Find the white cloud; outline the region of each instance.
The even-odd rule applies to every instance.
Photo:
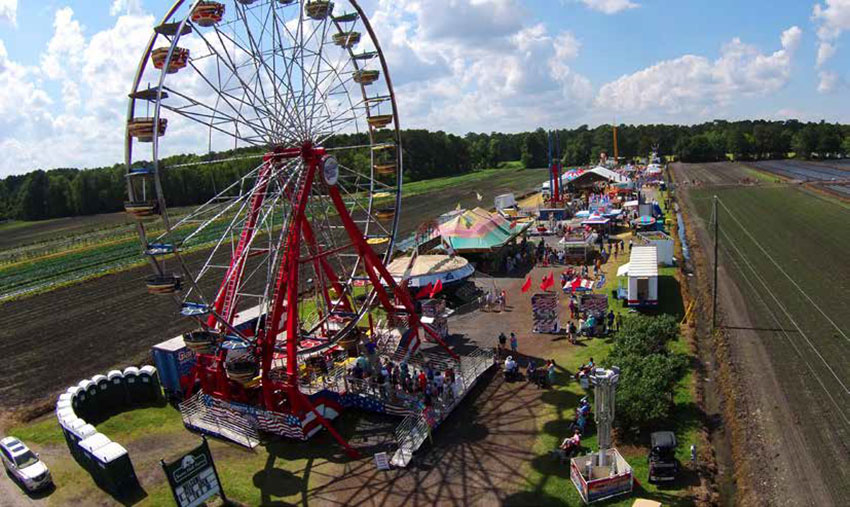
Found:
[[[41,55],[41,68],[46,76],[51,79],[57,79],[64,78],[71,70],[71,73],[78,71],[83,60],[83,52],[86,42],[83,33],[83,28],[77,20],[73,19],[73,10],[69,7],[65,7],[56,11],[53,24],[54,34],[48,43],[46,52]]]
[[[13,26],[17,25],[16,17],[17,11],[17,0],[0,0],[0,21],[4,21],[9,23]]]
[[[818,77],[819,77],[818,92],[823,93],[831,93],[840,87],[843,83],[837,72],[824,70],[819,72]]]
[[[0,40],[0,87],[5,91],[0,97],[0,150],[5,155],[0,161],[0,174],[44,168],[73,166],[82,167],[118,162],[122,160],[126,97],[135,69],[154,22],[153,15],[122,15],[117,18],[113,27],[86,37],[85,30],[75,18],[72,8],[57,9],[54,16],[54,33],[39,58],[39,66],[24,66],[10,59]]]
[[[825,4],[816,3],[813,8],[813,19],[820,24],[817,34],[820,39],[828,41],[833,40],[839,37],[843,31],[850,30],[850,1],[846,0],[825,0]]]
[[[639,4],[636,3],[629,0],[581,0],[582,3],[590,9],[602,12],[606,14],[615,14],[625,10],[632,9],[639,7]]]
[[[835,45],[825,41],[819,43],[818,48],[816,63],[816,67],[820,67],[825,63],[836,53],[836,49]]]
[[[433,0],[426,3],[414,0],[382,1],[370,19],[376,28],[390,68],[400,105],[402,124],[461,132],[472,130],[519,130],[532,125],[555,124],[560,116],[574,114],[591,102],[593,94],[589,80],[571,70],[569,64],[579,53],[580,43],[570,32],[550,33],[542,23],[527,23],[529,17],[518,0]]]
[[[817,34],[819,41],[816,63],[816,68],[821,68],[836,52],[836,46],[835,42],[843,32],[850,30],[850,0],[825,0],[824,4],[816,3],[813,8],[812,18],[818,25]],[[819,75],[820,79],[818,87],[818,92],[827,93],[833,90],[839,82],[838,75],[831,71],[821,71]]]
[[[144,13],[141,4],[141,0],[113,0],[113,1],[110,7],[110,15],[114,16],[122,14],[131,15],[138,15]]]
[[[792,57],[799,45],[802,33],[798,27],[794,26],[782,32],[781,39],[782,48],[770,54],[762,54],[758,49],[735,38],[721,48],[720,57],[713,61],[703,56],[687,55],[671,60],[663,61],[643,70],[622,77],[601,87],[596,99],[598,106],[619,111],[635,111],[658,110],[670,113],[689,112],[706,112],[716,107],[730,104],[734,99],[744,96],[766,95],[782,88],[790,78]]]

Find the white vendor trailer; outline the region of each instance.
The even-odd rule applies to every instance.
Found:
[[[656,245],[636,246],[632,247],[629,263],[622,265],[618,271],[618,276],[628,276],[625,298],[628,306],[654,306],[658,304],[658,254]]]

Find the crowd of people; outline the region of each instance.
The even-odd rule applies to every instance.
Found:
[[[456,372],[451,368],[440,370],[429,362],[417,368],[410,366],[406,360],[396,363],[386,357],[379,357],[374,346],[369,346],[372,342],[367,342],[353,364],[348,370],[348,378],[351,386],[358,386],[358,381],[362,381],[360,387],[365,388],[385,399],[398,401],[409,404],[416,403],[427,408],[437,403],[445,405],[460,397],[463,389],[462,381],[456,377]]]

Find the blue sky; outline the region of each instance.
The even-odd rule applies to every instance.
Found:
[[[394,77],[403,127],[422,127],[460,133],[491,130],[518,131],[542,127],[592,125],[616,120],[631,123],[691,123],[720,118],[789,118],[850,122],[850,0],[361,0],[362,6],[374,23]],[[43,2],[0,1],[0,84],[6,91],[0,98],[0,153],[0,175],[61,166],[89,167],[119,162],[123,157],[123,118],[130,81],[153,23],[173,2],[161,0],[50,0]],[[189,141],[178,149],[200,152]]]

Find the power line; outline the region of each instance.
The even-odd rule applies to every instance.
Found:
[[[815,378],[822,389],[835,407],[847,426],[850,426],[850,420],[845,414],[840,405],[835,399],[818,374],[802,353],[797,345],[784,328],[776,315],[753,284],[749,278],[731,254],[730,253],[729,257],[760,302],[764,305],[770,315],[787,340],[792,346],[800,358],[806,365],[811,375]],[[773,293],[756,271],[752,265],[730,240],[729,241],[758,280],[773,298],[776,299]],[[796,322],[786,313],[786,315],[789,319],[801,333],[805,337]],[[728,235],[723,231],[724,237],[729,240]],[[779,304],[780,308],[784,310],[783,306]],[[839,379],[839,383],[843,386],[843,384]],[[826,366],[832,371],[829,365]],[[823,359],[818,352],[818,356]],[[729,253],[728,247],[726,250]]]
[[[838,326],[814,301],[779,264],[755,238],[743,224],[738,220],[727,206],[721,200],[717,199],[721,206],[725,209],[732,219],[756,245],[761,251],[776,267],[795,287],[821,314],[839,333],[846,340],[850,343],[850,338]]]

